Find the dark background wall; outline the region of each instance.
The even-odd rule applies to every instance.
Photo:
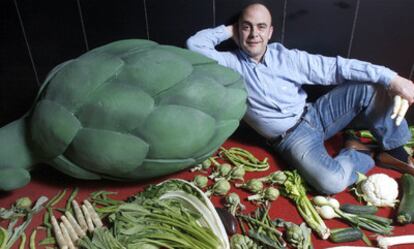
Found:
[[[0,0],[0,127],[17,118],[28,110],[42,82],[49,71],[56,65],[66,60],[76,57],[89,50],[112,41],[127,38],[137,38],[150,39],[163,44],[168,44],[184,47],[186,39],[198,30],[228,22],[248,1],[244,0],[59,0]],[[360,59],[387,66],[405,77],[412,77],[414,66],[414,0],[267,0],[273,15],[276,34],[273,39],[290,48],[297,48],[329,56],[339,55],[344,57]],[[313,98],[327,90],[320,88],[308,89]],[[409,121],[414,120],[413,110],[409,110]]]

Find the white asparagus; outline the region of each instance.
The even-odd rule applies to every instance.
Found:
[[[52,225],[56,240],[58,244],[59,248],[64,249],[62,248],[68,247],[68,245],[65,240],[63,236],[62,232],[58,223],[54,215],[51,215],[51,221]]]
[[[84,230],[82,230],[82,229],[73,216],[70,212],[66,211],[65,214],[70,223],[78,236],[81,238],[85,236],[86,236],[86,234]]]
[[[73,200],[72,203],[75,213],[76,218],[78,222],[78,223],[82,229],[84,231],[88,230],[88,227],[85,218],[79,205],[76,200]]]
[[[91,216],[93,222],[97,228],[99,228],[103,226],[103,224],[99,216],[96,212],[94,207],[92,205],[88,200],[84,200],[84,204],[87,208]]]
[[[62,232],[63,237],[65,240],[67,244],[69,249],[76,249],[67,230],[63,222],[60,222],[60,228]]]
[[[91,233],[92,232],[94,231],[94,227],[91,217],[87,208],[85,205],[82,205],[81,207],[86,220],[86,225],[87,223],[88,229]]]
[[[401,96],[397,95],[395,95],[394,98],[394,102],[393,111],[391,117],[391,119],[395,119],[397,117],[397,113],[398,114],[401,107],[401,100],[402,100]]]
[[[388,249],[388,247],[396,245],[409,244],[414,244],[414,235],[403,235],[399,236],[392,236],[388,237],[382,236],[378,236],[377,239],[378,246],[382,249]]]
[[[408,110],[409,106],[408,101],[406,99],[402,99],[401,104],[401,106],[396,118],[395,123],[398,127],[400,125],[406,114]]]
[[[78,241],[79,237],[75,231],[75,230],[69,221],[66,217],[67,216],[62,215],[61,218],[62,221],[72,241],[74,241],[74,242]]]

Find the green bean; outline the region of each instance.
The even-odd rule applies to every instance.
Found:
[[[32,232],[32,233],[30,237],[30,241],[29,248],[32,249],[36,249],[36,237],[37,231],[35,228]]]
[[[47,236],[46,238],[39,242],[39,245],[52,245],[56,244],[56,239],[52,236]]]
[[[72,192],[68,199],[66,204],[65,211],[67,211],[71,212],[72,210],[72,204],[71,204],[73,200],[74,200],[78,193],[79,189],[77,186]]]
[[[60,202],[60,201],[66,194],[67,189],[66,188],[62,191],[61,191],[52,198],[45,206],[46,208],[51,207],[52,207],[58,203]]]
[[[222,147],[221,146],[221,151],[219,152],[219,156],[224,157],[237,166],[242,166],[244,167],[246,171],[263,171],[267,170],[270,166],[268,162],[267,161],[268,159],[266,158],[262,161],[259,160],[248,151],[240,148],[234,147],[233,147],[229,149],[228,150]]]
[[[55,208],[54,210],[58,211],[62,213],[65,213],[67,211],[66,208]]]
[[[107,195],[115,195],[118,193],[116,192],[112,192],[103,190],[99,190],[101,191],[98,191],[91,193],[91,199],[96,199],[98,198],[107,199]]]
[[[21,235],[21,242],[19,248],[20,249],[24,249],[25,248],[26,240],[26,235],[27,234],[23,233]]]

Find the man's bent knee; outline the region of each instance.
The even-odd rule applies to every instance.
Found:
[[[342,178],[334,176],[329,176],[331,177],[326,177],[319,179],[311,185],[316,189],[316,190],[322,193],[327,194],[334,194],[339,193],[345,190],[348,186],[348,182],[346,181]]]

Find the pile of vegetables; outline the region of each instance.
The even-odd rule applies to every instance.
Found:
[[[14,203],[10,209],[0,208],[0,219],[9,221],[9,224],[7,230],[1,227],[0,232],[0,249],[7,249],[11,248],[20,237],[21,239],[20,248],[24,248],[26,243],[26,236],[25,231],[31,222],[34,215],[40,212],[44,208],[44,204],[48,201],[48,198],[42,195],[34,204],[32,208],[32,201],[28,197],[24,197],[20,198]],[[35,247],[36,230],[33,230],[30,239],[30,247],[31,249]],[[21,225],[17,225],[20,221]]]
[[[322,239],[328,239],[336,243],[343,243],[363,239],[369,246],[371,243],[362,230],[368,230],[381,235],[377,240],[377,245],[382,248],[403,243],[414,243],[414,236],[382,236],[392,234],[392,219],[377,216],[378,207],[398,207],[395,218],[395,223],[406,224],[414,222],[414,177],[405,173],[401,179],[401,202],[398,202],[398,185],[395,180],[384,174],[373,174],[368,177],[361,175],[361,180],[355,185],[358,196],[370,205],[340,204],[333,196],[319,196],[309,197],[309,188],[296,170],[276,171],[261,177],[244,180],[245,174],[253,169],[233,162],[250,160],[250,167],[256,167],[259,172],[266,161],[255,158],[252,154],[238,148],[226,149],[222,148],[216,157],[211,157],[190,171],[197,173],[191,182],[179,179],[171,179],[156,185],[149,185],[145,190],[130,197],[126,201],[113,199],[107,196],[117,194],[101,190],[91,194],[88,200],[83,200],[83,205],[79,205],[75,198],[79,189],[74,189],[66,202],[65,208],[53,208],[66,196],[66,188],[48,201],[46,197],[41,197],[31,209],[32,202],[24,198],[20,199],[9,209],[0,208],[0,218],[14,220],[22,217],[30,222],[31,216],[45,207],[44,224],[47,236],[39,245],[56,245],[64,249],[85,248],[83,249],[182,248],[208,249],[213,248],[225,249],[236,248],[244,249],[257,248],[286,248],[313,249],[310,232],[314,231]],[[298,224],[275,217],[270,217],[272,202],[277,200],[280,194],[292,201],[305,222]],[[17,239],[21,237],[23,249],[26,239],[24,231],[26,225],[22,225],[12,231],[0,227],[0,249],[8,249]],[[348,223],[350,227],[332,228],[327,226],[323,219],[338,218]],[[253,212],[247,213],[245,205],[237,192],[246,192],[245,200],[257,207]],[[210,200],[213,195],[222,200],[223,208],[215,208]],[[36,229],[32,233],[29,244],[31,249],[35,249]],[[243,154],[243,159],[233,159]],[[55,216],[57,210],[61,216]]]
[[[110,200],[97,198],[103,206],[102,208],[97,208],[97,212],[107,218],[109,232],[101,231],[99,236],[84,239],[80,244],[82,248],[91,249],[97,248],[91,245],[101,243],[101,240],[112,241],[110,246],[104,248],[134,248],[139,245],[145,245],[149,248],[156,248],[160,247],[171,248],[194,248],[199,249],[218,248],[229,249],[229,243],[225,229],[215,209],[207,197],[197,188],[189,182],[177,179],[169,180],[157,185],[151,185],[144,191],[132,197],[126,202],[120,203],[118,202],[114,203]]]

